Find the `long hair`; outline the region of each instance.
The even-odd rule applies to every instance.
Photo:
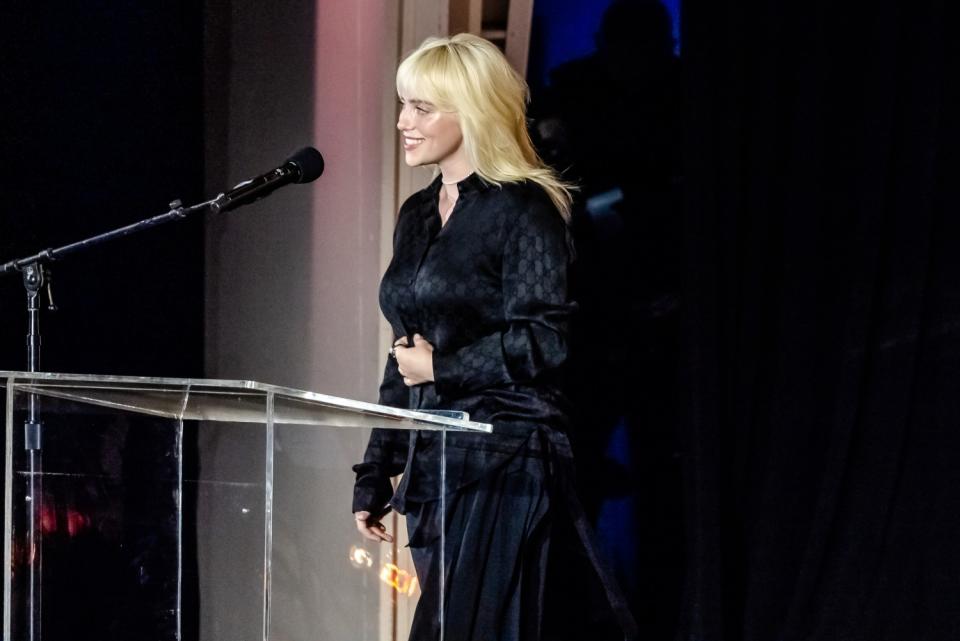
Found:
[[[512,67],[497,47],[485,39],[469,34],[460,34],[447,38],[429,38],[400,64],[397,74],[397,91],[403,96],[430,102],[440,109],[458,113],[465,150],[478,175],[488,182],[496,185],[529,180],[542,186],[563,217],[569,221],[571,206],[571,186],[562,181],[554,170],[545,164],[536,153],[528,132],[526,122],[526,107],[530,93],[525,81]]]

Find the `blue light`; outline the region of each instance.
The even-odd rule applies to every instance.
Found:
[[[565,62],[587,56],[596,50],[595,40],[603,15],[614,0],[598,0],[592,3],[581,0],[538,0],[534,3],[533,26],[530,65],[528,71],[528,80],[532,86],[542,86],[547,83],[550,70]],[[680,55],[680,22],[681,0],[659,0],[671,17],[675,44],[674,53]]]

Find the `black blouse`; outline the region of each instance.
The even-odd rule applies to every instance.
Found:
[[[567,359],[569,322],[576,305],[567,298],[567,271],[571,256],[568,228],[544,190],[532,181],[491,186],[474,174],[458,184],[459,197],[446,224],[442,226],[438,208],[440,178],[408,199],[401,208],[394,236],[394,255],[380,286],[380,306],[396,337],[420,334],[434,346],[433,361],[435,382],[411,387],[404,385],[395,360],[388,359],[379,398],[380,404],[409,409],[438,409],[468,412],[473,420],[494,424],[494,435],[447,434],[447,482],[462,486],[507,459],[537,429],[566,430],[566,401],[562,392],[562,366]],[[356,466],[357,478],[353,509],[380,514],[393,493],[388,478],[405,471],[404,482],[390,503],[403,513],[406,500],[432,500],[439,489],[436,434],[374,430],[363,463]]]

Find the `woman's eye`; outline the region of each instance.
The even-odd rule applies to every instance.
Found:
[[[428,114],[429,112],[426,108],[419,106],[417,107],[416,108],[417,112],[423,114]]]

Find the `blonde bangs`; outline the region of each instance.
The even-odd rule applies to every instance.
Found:
[[[442,110],[457,111],[452,97],[451,86],[457,84],[456,71],[452,68],[442,40],[429,38],[419,49],[405,59],[398,68],[396,79],[397,92],[401,98],[425,101]]]

